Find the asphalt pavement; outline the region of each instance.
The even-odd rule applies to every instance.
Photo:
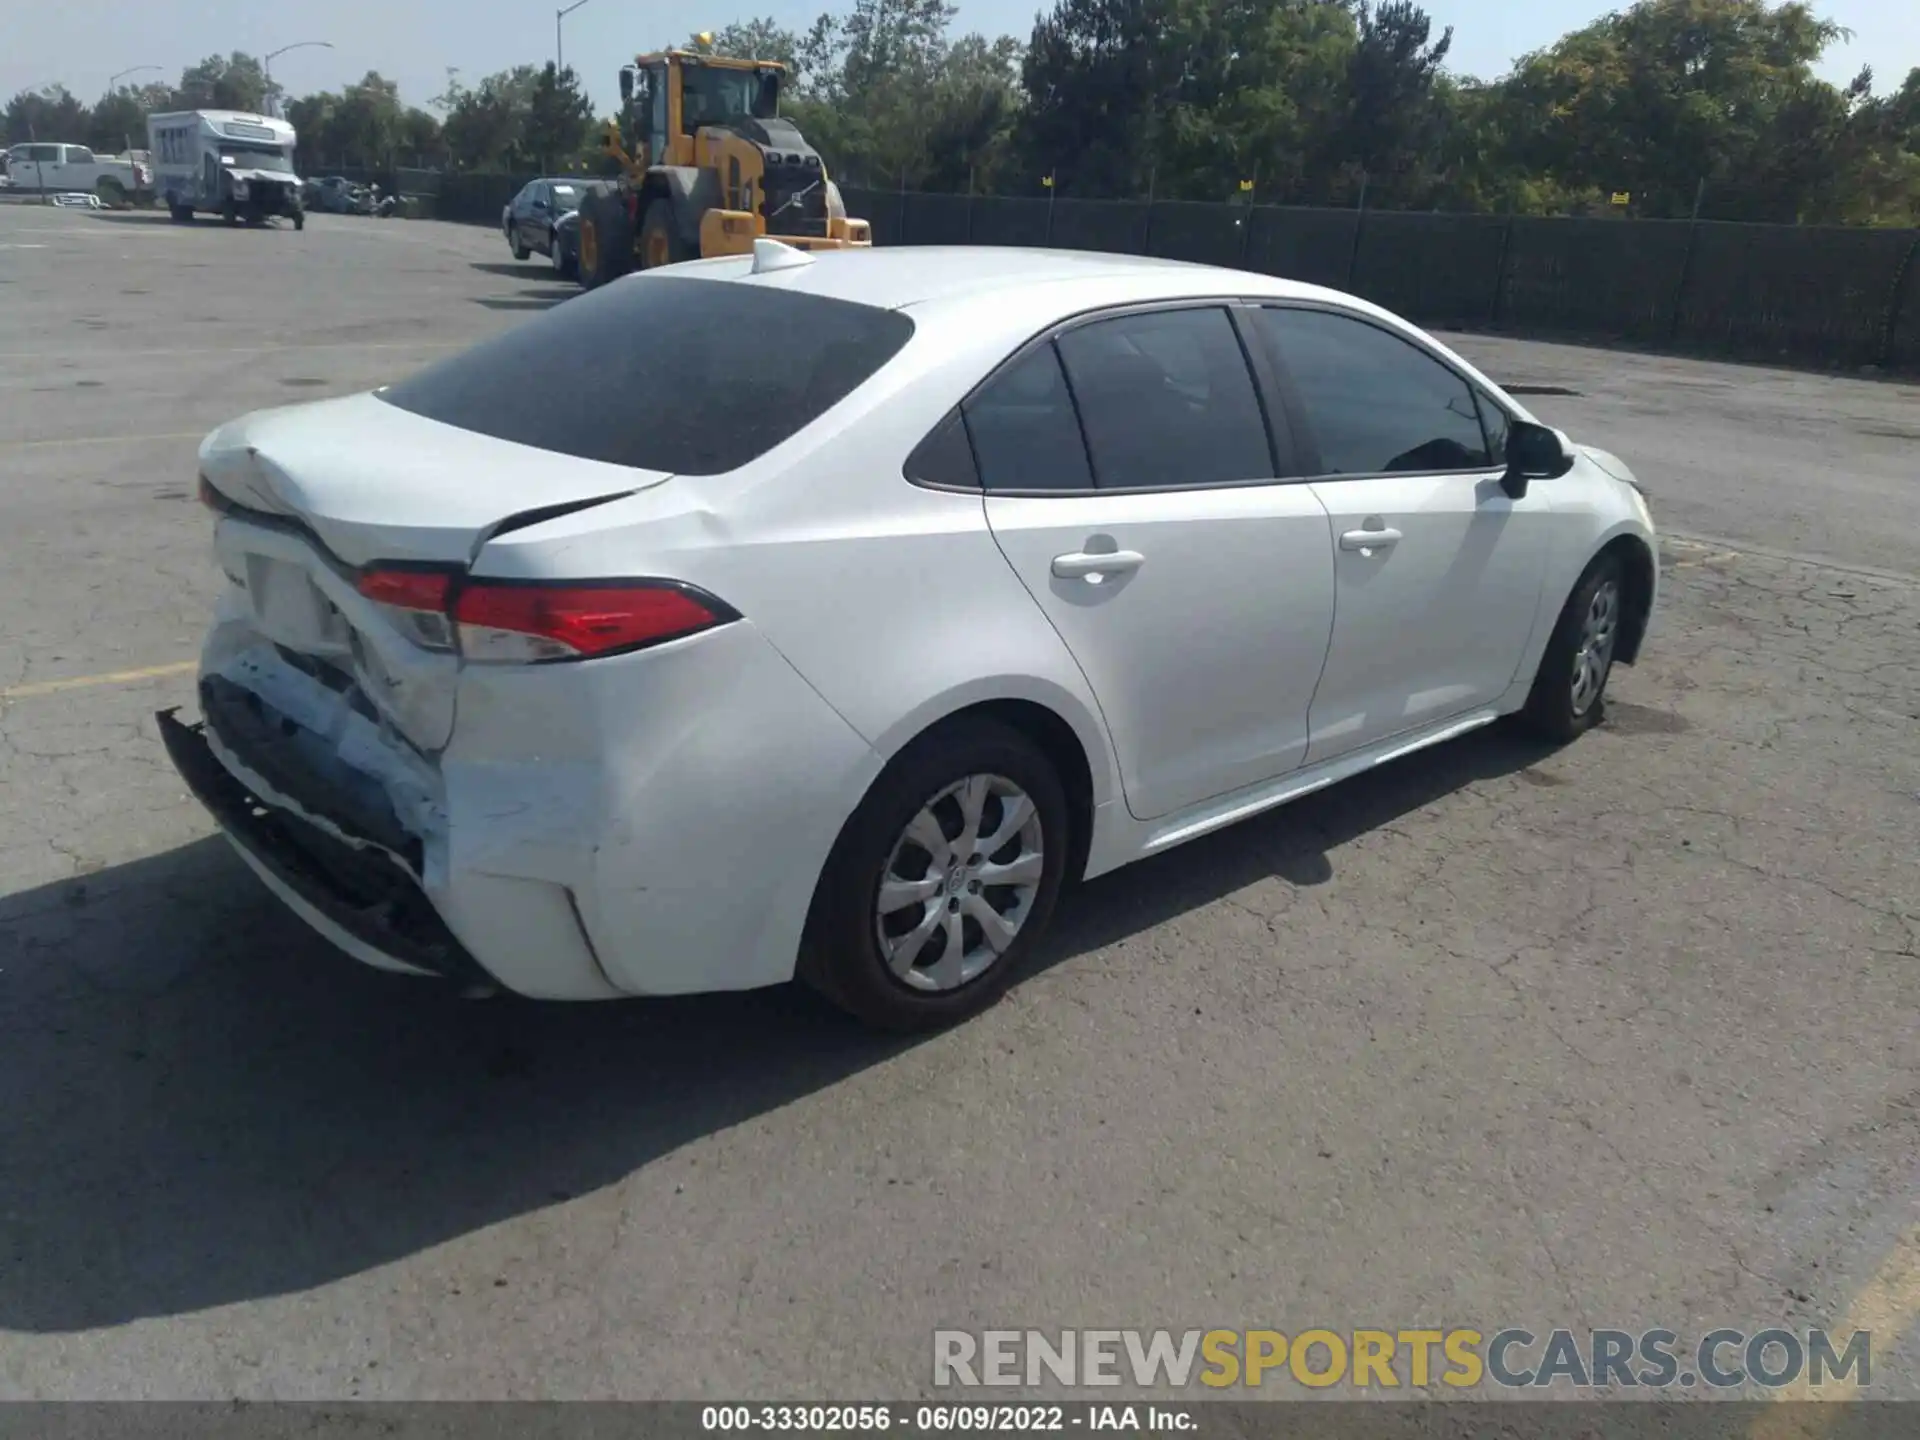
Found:
[[[382,384],[573,293],[486,230],[319,215],[300,233],[27,208],[0,209],[0,1156],[0,1398],[910,1397],[930,1391],[935,1328],[1669,1327],[1873,1327],[1875,1393],[1920,1396],[1920,466],[1920,388],[1466,336],[1462,350],[1529,394],[1542,417],[1634,463],[1670,527],[1666,597],[1642,665],[1618,673],[1607,725],[1559,753],[1482,732],[1089,885],[1068,900],[1054,942],[1002,1005],[959,1030],[915,1043],[873,1038],[797,991],[586,1007],[460,1000],[439,985],[364,971],[303,930],[230,854],[164,761],[151,714],[192,700],[190,665],[216,582],[192,461],[199,437],[232,415]]]

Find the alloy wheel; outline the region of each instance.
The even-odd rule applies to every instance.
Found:
[[[1617,637],[1620,606],[1620,591],[1616,581],[1609,579],[1597,587],[1582,617],[1579,642],[1574,658],[1570,700],[1574,715],[1584,715],[1598,699],[1608,675]]]
[[[999,774],[971,774],[945,787],[914,815],[894,844],[880,878],[874,919],[881,957],[896,980],[923,993],[952,991],[981,976],[1011,947],[1032,911],[1044,871],[1044,831],[1037,806],[1021,787]]]

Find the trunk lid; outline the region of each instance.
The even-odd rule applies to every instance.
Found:
[[[496,529],[522,514],[609,501],[665,481],[669,475],[562,456],[476,434],[415,415],[367,394],[251,414],[215,430],[200,447],[200,471],[214,488],[241,506],[296,521],[314,535],[337,560],[355,569],[383,561],[467,564]]]
[[[290,663],[357,701],[424,755],[442,750],[452,735],[460,663],[456,654],[423,647],[387,610],[358,593],[354,571],[386,563],[467,566],[490,536],[519,522],[608,501],[663,482],[667,475],[563,457],[473,434],[404,412],[368,394],[250,415],[214,431],[200,447],[201,473],[209,485],[243,512],[223,517],[215,537],[219,561],[236,588],[229,601],[267,649],[240,643],[208,668],[252,690],[270,682],[265,670]]]

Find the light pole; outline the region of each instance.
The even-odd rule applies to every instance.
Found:
[[[148,71],[160,70],[164,67],[157,65],[139,65],[122,71],[110,77],[107,88],[109,93],[113,91],[118,81],[128,75]]]
[[[294,49],[312,47],[333,49],[332,43],[321,41],[293,42],[272,52],[263,58],[263,70],[266,83],[267,99],[270,113],[278,107],[271,76],[271,60]]]
[[[109,78],[107,89],[109,95],[114,93],[118,82],[126,76],[147,71],[158,71],[164,68],[160,66],[151,64],[132,67],[115,74]],[[123,153],[132,154],[131,136],[123,132]]]
[[[564,67],[562,25],[564,17],[588,3],[588,0],[576,0],[573,4],[556,10],[556,81],[560,72]]]

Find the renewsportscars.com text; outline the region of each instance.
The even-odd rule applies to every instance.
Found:
[[[1323,1389],[1342,1385],[1357,1389],[1423,1388],[1436,1384],[1465,1390],[1488,1382],[1506,1388],[1764,1388],[1839,1383],[1863,1388],[1871,1383],[1871,1333],[1863,1332],[1716,1329],[1687,1345],[1671,1330],[1556,1329],[1542,1335],[1523,1329],[1313,1329],[1289,1334],[1273,1330],[1062,1330],[935,1331],[933,1383],[941,1387],[1095,1386],[1253,1388],[1276,1383]]]

